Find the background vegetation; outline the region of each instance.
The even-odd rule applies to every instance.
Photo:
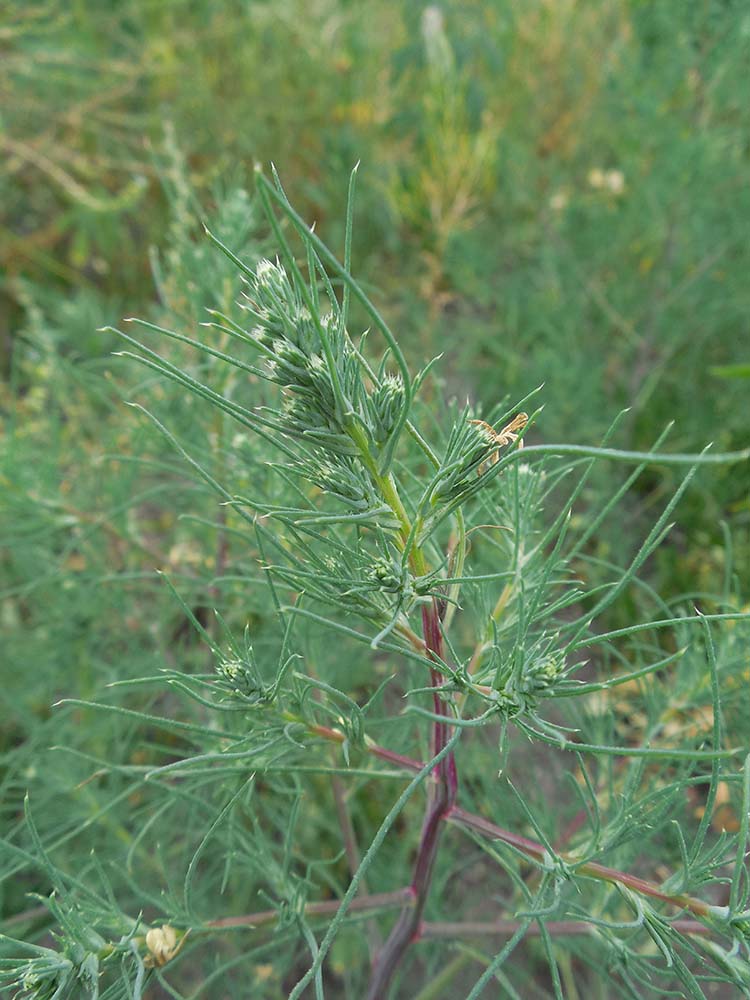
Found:
[[[262,629],[271,612],[251,554],[216,528],[216,502],[163,440],[122,402],[139,398],[220,473],[227,454],[226,427],[191,401],[112,356],[114,335],[96,331],[133,313],[191,334],[209,308],[229,309],[237,293],[234,270],[203,239],[200,220],[250,260],[270,247],[251,194],[253,162],[276,162],[299,210],[335,248],[343,245],[348,170],[361,160],[353,257],[357,275],[384,311],[414,369],[442,353],[442,393],[488,406],[546,384],[532,440],[596,444],[624,406],[617,446],[647,450],[671,420],[670,451],[738,450],[748,441],[748,357],[750,184],[750,15],[741,0],[580,2],[553,0],[364,5],[337,0],[261,3],[127,0],[103,4],[33,2],[9,4],[0,27],[0,303],[2,450],[0,467],[2,666],[0,760],[3,823],[10,837],[0,873],[0,911],[15,936],[43,935],[49,918],[26,895],[50,890],[49,875],[29,861],[30,835],[21,804],[27,789],[41,837],[63,870],[88,877],[94,865],[129,857],[116,887],[122,907],[155,882],[168,897],[197,844],[164,841],[146,865],[138,839],[160,799],[142,788],[134,792],[128,771],[184,752],[179,735],[124,716],[101,716],[77,706],[51,707],[60,697],[100,701],[107,684],[155,673],[161,667],[203,670],[208,657],[155,568],[168,572],[198,619],[212,630],[214,607],[234,626]],[[609,628],[638,619],[658,591],[671,607],[698,601],[707,611],[744,607],[750,551],[750,473],[746,464],[700,470],[677,511],[678,527],[645,567],[646,583],[611,610]],[[591,583],[609,562],[627,564],[677,483],[666,467],[650,471],[629,491],[618,522],[597,531],[585,571]],[[227,996],[239,995],[248,973],[227,953],[186,967],[183,995],[198,996],[214,967]],[[737,688],[727,715],[736,743],[746,743],[748,657],[735,634],[723,648]],[[577,518],[616,490],[626,474],[601,466],[589,480]],[[283,966],[260,954],[255,965],[259,996],[284,996]],[[171,695],[134,693],[117,703],[159,715],[177,711]],[[344,938],[332,960],[342,991],[358,945]],[[608,708],[627,732],[645,725],[628,699]],[[692,689],[674,714],[682,726],[703,724]],[[548,988],[530,952],[516,988]],[[257,909],[257,902],[228,891],[226,909]],[[738,824],[737,808],[727,804],[716,828]],[[185,802],[206,826],[213,805]],[[121,764],[98,775],[102,760]],[[388,798],[368,806],[378,815]]]

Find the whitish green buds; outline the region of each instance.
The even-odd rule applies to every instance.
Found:
[[[370,570],[370,574],[374,582],[383,590],[389,592],[397,592],[403,589],[408,576],[408,571],[404,571],[399,562],[389,560],[382,556],[374,562]]]
[[[377,443],[381,444],[387,441],[397,423],[404,402],[404,388],[403,381],[400,376],[388,374],[372,393],[370,400],[372,405],[373,425],[373,435]]]
[[[450,501],[456,499],[475,485],[477,476],[484,472],[483,467],[490,457],[497,449],[496,439],[491,427],[483,423],[465,422],[455,430],[449,443],[444,462],[432,491],[432,503]]]
[[[359,510],[367,510],[372,504],[372,498],[368,499],[369,490],[356,465],[352,462],[342,457],[336,464],[323,458],[310,477],[324,492],[331,494],[347,505]]]
[[[247,658],[227,657],[220,657],[216,664],[216,671],[228,690],[231,694],[251,703],[262,703],[268,701],[271,697],[270,689],[263,682],[252,652],[252,648],[248,646],[247,653]]]
[[[286,310],[290,314],[296,312],[297,304],[294,292],[285,269],[278,263],[273,263],[266,259],[261,259],[256,266],[255,273],[254,289],[258,305],[265,308]]]
[[[501,712],[508,718],[533,714],[542,700],[550,695],[556,683],[565,673],[565,657],[560,651],[553,649],[541,653],[538,648],[533,650],[519,663],[508,662],[496,680],[492,698],[499,704]]]

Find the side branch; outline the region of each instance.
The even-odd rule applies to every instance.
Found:
[[[595,862],[579,863],[563,854],[561,859],[575,867],[578,873],[596,880],[620,884],[641,895],[656,899],[704,918],[721,916],[721,908],[694,897],[664,893],[656,883]],[[448,822],[471,829],[484,836],[507,844],[536,860],[544,860],[547,852],[543,844],[503,828],[484,818],[454,805],[443,817]],[[418,760],[398,754],[376,744],[370,744],[365,748],[370,754],[415,773],[425,766]],[[339,731],[316,725],[308,730],[323,738],[343,744],[345,735]]]

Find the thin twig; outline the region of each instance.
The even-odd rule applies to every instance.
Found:
[[[636,876],[593,862],[578,863],[575,858],[560,854],[560,861],[575,868],[577,874],[601,881],[622,885],[641,895],[655,898],[681,909],[686,909],[698,916],[706,917],[717,915],[718,908],[704,901],[681,894],[667,894],[654,883]],[[499,827],[490,821],[455,806],[446,818],[450,821],[474,830],[483,835],[510,845],[532,858],[544,862],[553,860],[544,845]]]
[[[346,801],[346,791],[344,783],[339,775],[333,774],[331,778],[332,790],[350,875],[353,876],[360,866],[361,858],[354,828],[349,810]],[[374,964],[376,954],[382,945],[382,939],[376,922],[372,920],[367,923],[367,937],[371,963]],[[362,877],[359,884],[359,890],[361,898],[368,898],[369,890],[366,879]]]
[[[410,887],[406,887],[390,892],[359,896],[352,900],[348,908],[351,912],[360,912],[397,907],[408,906],[413,897]],[[240,916],[222,918],[210,921],[201,927],[191,929],[192,934],[210,930],[240,928],[246,927],[255,928],[274,923],[279,917],[279,910],[271,909]],[[306,903],[301,912],[307,917],[334,915],[341,905],[340,899],[326,901]]]
[[[420,938],[446,938],[454,940],[463,937],[497,936],[510,937],[517,932],[520,926],[520,921],[511,919],[486,922],[475,921],[455,922],[424,922],[421,927]],[[553,936],[586,936],[596,932],[596,926],[586,921],[563,920],[555,921],[537,922],[530,924],[526,931],[526,936],[539,937],[543,930]],[[699,921],[687,919],[678,919],[671,922],[669,926],[674,930],[684,934],[709,935],[712,929]]]

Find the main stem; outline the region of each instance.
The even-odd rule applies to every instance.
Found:
[[[428,799],[410,887],[412,898],[411,905],[404,908],[374,965],[366,1000],[382,1000],[395,971],[410,944],[420,936],[423,912],[428,896],[444,820],[455,806],[458,783],[455,757],[451,752],[440,764],[428,790]],[[442,659],[442,643],[441,620],[445,610],[444,602],[435,598],[422,609],[423,634],[428,654]],[[447,707],[439,691],[443,681],[440,671],[433,668],[431,672],[434,712],[446,720],[434,722],[432,736],[432,756],[436,755],[445,748],[449,738]]]

